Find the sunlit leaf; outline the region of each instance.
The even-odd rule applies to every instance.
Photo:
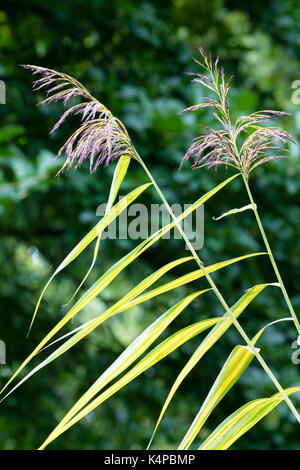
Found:
[[[188,449],[211,413],[217,405],[229,391],[237,381],[247,368],[255,356],[249,348],[248,346],[242,346],[240,345],[235,347],[229,356],[217,377],[206,398],[202,406],[181,443],[178,449]],[[251,342],[254,346],[268,326],[269,327],[277,323],[284,321],[290,321],[294,320],[290,317],[277,320],[266,325],[252,338]]]
[[[277,393],[269,398],[256,399],[246,404],[233,413],[218,426],[203,443],[198,450],[226,450],[237,440],[250,429],[265,416],[269,413],[283,401],[283,396],[279,393]],[[300,391],[300,387],[294,387],[284,390],[287,395]]]
[[[253,207],[252,203],[247,205],[240,208],[236,208],[228,211],[222,214],[221,216],[217,217],[213,217],[214,220],[219,220],[226,216],[234,214],[245,211],[251,209],[249,210],[254,210],[254,207],[256,210],[256,205]]]
[[[127,171],[131,158],[124,154],[119,160],[116,167],[113,178],[110,190],[109,196],[104,215],[107,215],[111,209],[116,198],[121,184],[123,180],[126,175]],[[101,237],[104,230],[99,230],[93,256],[92,262],[88,270],[83,279],[68,303],[70,303],[76,295],[86,280],[92,270],[97,258],[98,253],[100,245]]]
[[[199,269],[160,286],[160,287],[153,289],[143,294],[136,296],[133,300],[129,301],[116,310],[115,313],[119,313],[130,308],[140,304],[154,297],[191,282],[204,276],[203,270]],[[206,267],[206,270],[209,274],[232,264],[248,258],[261,255],[265,255],[267,253],[254,253],[242,256],[214,264]],[[89,321],[78,327],[47,345],[43,350],[81,330],[91,324],[95,320],[89,320]],[[173,263],[180,263],[180,260],[170,263],[161,269],[172,266],[173,268]],[[188,257],[180,259],[184,262],[194,258]],[[155,273],[160,273],[163,271],[159,270]]]
[[[178,376],[173,384],[161,411],[148,447],[149,448],[163,416],[170,402],[184,379],[197,364],[204,355],[228,329],[232,324],[232,319],[227,313],[223,315],[224,321],[220,325],[216,325],[208,335],[204,339],[193,354]],[[236,319],[241,313],[242,313],[249,304],[263,289],[270,284],[261,284],[255,286],[250,289],[232,306],[231,310]]]
[[[31,371],[6,394],[3,400],[7,397],[29,378],[38,371],[70,349],[73,346],[90,333],[97,327],[110,317],[130,308],[130,300],[133,299],[149,287],[167,272],[177,266],[192,259],[191,257],[185,257],[169,263],[147,277],[112,306],[94,319],[87,322],[83,325],[73,331],[74,335],[51,354]],[[138,303],[144,302],[141,299]],[[68,333],[65,337],[69,336]]]
[[[33,316],[30,326],[29,331],[30,332],[38,310],[41,301],[45,292],[52,281],[57,274],[61,271],[69,264],[76,259],[83,250],[97,237],[99,233],[101,234],[106,227],[129,205],[146,189],[152,184],[150,183],[141,186],[131,192],[125,197],[123,198],[114,206],[109,211],[96,225],[71,251],[58,267],[52,275],[44,287],[37,302]]]
[[[174,221],[152,234],[129,253],[116,263],[109,269],[100,278],[75,304],[70,310],[55,326],[43,339],[29,356],[25,360],[13,375],[0,392],[0,395],[31,360],[52,338],[55,334],[79,312],[86,306],[106,287],[107,287],[118,274],[139,256],[172,229],[175,225],[186,217],[195,210],[218,191],[232,180],[239,175],[234,175],[221,183],[196,201],[194,204],[189,207]],[[82,246],[81,252],[88,243],[90,238],[95,238],[99,230],[103,230],[105,227],[98,224],[104,224],[105,219],[110,217],[111,212],[116,212],[113,208],[96,226],[76,247]],[[44,289],[44,291],[55,274],[74,259],[79,254],[78,249],[74,248],[48,282]],[[136,190],[146,189],[150,184],[145,184]],[[123,198],[118,204],[122,204]],[[111,216],[113,221],[115,217]]]
[[[95,399],[75,415],[75,417],[68,421],[64,427],[61,427],[61,424],[53,431],[40,448],[41,449],[45,448],[47,445],[89,413],[139,375],[179,347],[184,343],[206,329],[217,323],[222,323],[224,318],[212,318],[210,319],[201,321],[185,328],[175,333],[164,341],[148,354],[135,366],[119,380],[103,392]]]

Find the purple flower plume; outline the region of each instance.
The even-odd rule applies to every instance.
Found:
[[[68,108],[54,126],[50,132],[51,134],[55,132],[66,119],[71,115],[81,115],[82,121],[81,125],[70,137],[60,149],[58,152],[57,157],[65,154],[67,158],[61,169],[58,173],[59,174],[66,168],[77,168],[82,164],[84,160],[89,159],[90,167],[90,171],[93,172],[102,164],[108,166],[111,161],[125,154],[131,157],[135,158],[135,152],[126,129],[121,121],[113,115],[106,107],[93,97],[83,85],[71,76],[51,69],[29,65],[23,65],[24,68],[29,70],[35,75],[40,77],[33,82],[33,91],[43,90],[48,97],[38,104],[47,104],[60,101],[66,106],[69,100],[74,97],[80,97],[84,101]]]
[[[286,157],[287,150],[274,144],[275,140],[282,144],[294,141],[291,135],[277,127],[272,126],[273,117],[289,114],[281,111],[265,110],[256,112],[247,116],[240,116],[235,123],[231,122],[227,100],[227,96],[230,86],[231,77],[226,82],[223,68],[218,67],[219,58],[213,63],[211,56],[207,56],[202,48],[198,48],[203,60],[193,59],[205,72],[188,74],[196,77],[192,80],[199,83],[215,94],[213,97],[204,97],[201,102],[180,112],[193,111],[210,107],[214,109],[214,116],[221,125],[221,129],[214,129],[204,126],[200,126],[203,131],[201,136],[195,139],[188,149],[182,161],[181,167],[185,160],[193,159],[193,168],[197,169],[206,166],[215,168],[223,164],[235,167],[248,177],[252,170],[265,162]],[[238,149],[237,138],[240,134],[244,139],[243,143]],[[265,152],[275,151],[275,156]],[[284,155],[276,155],[279,150]]]

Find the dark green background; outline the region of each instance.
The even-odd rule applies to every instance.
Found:
[[[40,289],[54,269],[96,221],[95,208],[106,201],[114,165],[90,177],[87,164],[76,172],[65,173],[59,180],[54,177],[59,166],[53,155],[79,122],[70,119],[52,139],[47,133],[62,111],[62,105],[35,108],[39,97],[31,92],[32,76],[17,65],[27,63],[58,69],[78,78],[125,123],[137,148],[162,187],[170,203],[191,203],[224,178],[224,174],[203,169],[193,173],[186,164],[180,173],[178,167],[185,150],[197,133],[197,123],[213,124],[211,112],[178,116],[178,111],[197,102],[203,90],[191,83],[185,72],[197,70],[192,61],[196,44],[220,56],[227,73],[234,73],[235,79],[229,98],[233,115],[274,108],[288,111],[293,115],[281,121],[282,127],[300,139],[300,106],[291,102],[292,81],[299,79],[300,9],[298,0],[247,2],[214,0],[138,1],[128,0],[2,1],[0,15],[0,77],[7,85],[7,105],[0,105],[0,204],[1,226],[0,266],[0,338],[7,343],[7,366],[0,365],[1,384],[5,382],[20,363],[65,311],[61,306],[68,300],[85,273],[92,257],[92,247],[55,280],[44,298],[31,337],[26,341],[26,333]],[[32,449],[39,445],[74,402],[145,326],[195,287],[206,287],[204,279],[111,319],[71,351],[36,375],[0,406],[0,448],[5,449]],[[133,382],[52,444],[52,449],[144,449],[171,384],[200,341],[196,338]],[[251,183],[272,246],[296,310],[300,315],[299,172],[298,146],[291,146],[291,159],[267,164],[256,171]],[[249,211],[214,223],[211,216],[248,203],[241,182],[237,180],[207,203],[205,210],[205,245],[199,253],[207,264],[263,249],[253,216]],[[176,448],[199,408],[227,355],[241,339],[232,327],[184,381],[168,410],[154,442],[156,448]],[[96,315],[153,270],[186,253],[183,241],[161,242],[120,275],[103,294],[78,316],[71,328]],[[281,405],[235,444],[238,449],[299,449],[299,428],[285,405]],[[284,386],[299,385],[299,367],[291,363],[291,345],[296,335],[291,323],[283,323],[269,329],[260,343],[263,355]],[[254,361],[235,387],[214,412],[201,431],[201,441],[232,411],[249,400],[274,393],[274,387]],[[257,258],[240,263],[215,274],[214,279],[231,305],[252,285],[276,280],[267,259]],[[269,321],[289,315],[278,288],[270,288],[261,293],[240,319],[250,337]],[[206,294],[189,308],[167,329],[169,333],[200,319],[223,314],[212,293]],[[105,269],[135,245],[129,241],[108,241],[103,244],[96,266],[86,285],[91,285]],[[147,180],[140,167],[133,161],[120,193],[124,194]],[[140,201],[159,202],[154,192],[150,191]],[[194,268],[191,264],[171,273],[168,279]]]

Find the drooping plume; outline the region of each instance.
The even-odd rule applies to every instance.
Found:
[[[268,161],[286,157],[287,150],[274,144],[277,140],[283,144],[288,141],[294,142],[292,136],[279,128],[271,125],[273,116],[288,115],[284,112],[269,110],[258,111],[248,116],[241,116],[232,124],[227,99],[232,75],[226,82],[223,68],[218,67],[219,58],[213,63],[211,56],[207,56],[202,48],[198,48],[202,57],[201,61],[194,59],[196,63],[203,68],[204,73],[190,73],[195,77],[193,81],[199,83],[214,93],[215,97],[208,97],[202,98],[202,102],[186,109],[181,112],[197,110],[210,107],[214,109],[214,116],[221,125],[221,129],[213,129],[209,127],[200,125],[204,133],[196,138],[186,152],[181,165],[188,159],[193,158],[193,168],[197,169],[206,166],[216,168],[220,165],[233,166],[248,177],[250,172],[256,167]],[[237,140],[239,136],[244,138],[242,145],[238,148]],[[276,154],[269,155],[269,151]],[[279,150],[282,154],[278,155]]]
[[[136,154],[126,129],[122,122],[111,113],[105,106],[92,96],[82,84],[72,77],[66,74],[51,69],[29,65],[22,66],[29,70],[35,75],[41,76],[33,84],[33,91],[43,90],[48,97],[38,104],[47,104],[60,101],[66,106],[70,99],[74,97],[80,97],[85,101],[74,105],[67,109],[52,129],[50,133],[54,133],[69,115],[82,115],[82,124],[69,138],[59,150],[57,156],[58,158],[64,153],[67,158],[59,173],[60,173],[66,168],[78,168],[85,160],[89,159],[90,171],[93,172],[103,163],[106,167],[113,160],[125,154],[134,158]]]

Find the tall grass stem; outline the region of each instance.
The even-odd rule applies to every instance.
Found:
[[[281,276],[278,268],[268,240],[262,223],[255,203],[250,189],[248,181],[245,175],[242,175],[244,182],[249,198],[250,202],[251,202],[259,230],[263,239],[266,248],[272,265],[278,281],[280,285],[284,298],[288,307],[299,336],[300,334],[300,324],[293,307],[286,289]]]

